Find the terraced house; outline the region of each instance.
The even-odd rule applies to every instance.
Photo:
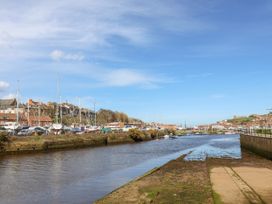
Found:
[[[14,99],[0,99],[0,113],[11,113],[15,114],[17,110],[16,111],[17,105],[17,101],[14,97]],[[24,107],[20,104],[19,103],[18,111],[19,113],[23,113],[24,111]]]
[[[31,99],[29,99],[27,105],[25,105],[25,114],[27,117],[28,121],[28,125],[33,126],[48,126],[52,125],[53,119],[52,121],[51,114],[52,116],[52,111],[48,105],[41,102],[34,101]]]
[[[17,120],[17,100],[15,99],[0,99],[0,125],[3,125],[8,122],[16,122]],[[25,111],[24,106],[20,104],[18,107],[18,118],[21,124],[27,124],[27,121],[25,115]]]

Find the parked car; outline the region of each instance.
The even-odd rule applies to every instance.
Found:
[[[31,131],[28,129],[24,129],[20,130],[17,134],[19,136],[24,136],[31,135]]]
[[[71,133],[72,128],[67,126],[64,126],[63,129],[63,134],[67,134]]]
[[[74,134],[81,134],[82,132],[85,133],[80,129],[82,128],[80,128],[74,127],[76,128],[71,128],[70,132]]]
[[[16,134],[19,136],[35,135],[42,135],[47,134],[47,130],[45,128],[39,127],[32,127],[26,128],[26,127],[22,129]]]
[[[131,125],[126,125],[126,126],[122,128],[123,133],[124,132],[127,132],[132,129],[136,129],[138,127]]]
[[[39,127],[32,127],[28,129],[33,132],[32,133],[32,134],[35,133],[33,134],[40,135],[47,134],[47,130],[45,128]]]
[[[101,127],[101,132],[104,133],[108,133],[112,132],[112,129],[107,127],[103,127],[102,129]]]
[[[29,126],[21,126],[20,130],[21,128],[21,130],[25,129],[29,129],[31,127]]]
[[[85,132],[88,133],[92,132],[96,132],[100,131],[101,128],[98,126],[86,126],[85,128]]]

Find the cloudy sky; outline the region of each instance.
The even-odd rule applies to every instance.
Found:
[[[190,124],[208,123],[238,115],[244,115],[254,113],[265,113],[272,105],[272,56],[272,3],[268,0],[152,0],[145,1],[132,0],[19,0],[0,0],[0,98],[13,98],[19,85],[21,98],[24,102],[29,98],[46,101],[57,101],[57,82],[59,78],[62,100],[76,103],[78,96],[85,107],[92,107],[93,98],[97,101],[99,107],[122,111],[146,121],[156,121],[174,123],[184,123],[185,119]]]

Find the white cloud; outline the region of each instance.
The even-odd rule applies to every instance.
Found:
[[[66,53],[60,50],[55,50],[50,53],[50,57],[54,60],[62,60],[62,59],[66,60],[81,61],[86,57],[80,53]]]
[[[125,87],[132,86],[147,89],[158,88],[162,84],[173,83],[177,83],[173,79],[166,76],[162,74],[156,73],[146,70],[141,70],[133,68],[108,68],[96,65],[90,65],[86,63],[81,63],[75,70],[75,65],[69,63],[65,63],[61,62],[52,66],[50,72],[46,73],[50,75],[56,70],[65,78],[70,78],[71,75],[74,78],[80,80],[76,80],[76,84],[73,84],[73,86],[78,86],[86,88],[91,87]],[[69,82],[70,85],[73,82]]]
[[[65,54],[61,51],[59,50],[55,50],[51,52],[50,55],[53,60],[60,60],[64,55]]]
[[[193,31],[199,28],[203,29],[200,22],[194,17],[189,1],[177,1],[170,3],[163,0],[153,0],[140,2],[136,0],[82,0],[78,1],[70,0],[52,0],[42,1],[26,0],[23,4],[17,0],[17,1],[2,0],[0,12],[0,59],[4,60],[6,65],[0,67],[0,73],[7,77],[11,77],[11,73],[16,73],[17,77],[27,79],[31,85],[36,81],[36,85],[40,83],[41,79],[50,79],[52,75],[56,76],[56,71],[61,74],[66,75],[72,75],[76,73],[78,78],[88,77],[97,83],[96,85],[112,87],[137,86],[148,88],[158,87],[160,84],[170,82],[168,80],[156,73],[141,72],[134,69],[118,69],[108,68],[109,64],[104,61],[116,61],[121,62],[120,58],[115,56],[119,52],[117,42],[123,45],[136,46],[147,46],[158,40],[160,31],[175,32],[188,32]],[[104,68],[94,68],[92,67],[97,56],[102,63],[106,64]],[[92,56],[91,61],[83,60],[88,56]],[[45,60],[50,59],[59,63],[52,63]],[[70,61],[77,62],[76,69],[75,66]],[[66,64],[71,63],[71,66],[66,66]],[[41,61],[31,59],[42,59]]]
[[[11,99],[16,98],[16,94],[11,93],[6,95],[5,95],[1,98],[6,99]]]
[[[153,87],[160,81],[155,78],[151,77],[151,76],[140,72],[135,70],[129,69],[116,69],[118,70],[113,70],[106,73],[106,75],[102,78],[98,79],[102,81],[102,85],[105,86],[115,86],[122,87],[127,86],[138,85],[144,87]]]
[[[57,46],[62,48],[62,50],[74,50],[86,49],[101,47],[108,47],[113,45],[112,37],[116,36],[120,38],[124,41],[133,45],[146,45],[156,39],[158,29],[173,32],[185,32],[205,29],[205,23],[196,18],[194,14],[200,11],[188,1],[174,1],[170,3],[163,0],[152,0],[139,3],[137,0],[102,0],[98,1],[94,0],[82,0],[78,1],[70,0],[59,0],[57,3],[55,0],[41,1],[26,0],[23,5],[17,1],[1,0],[0,19],[0,47],[5,49],[0,49],[0,56],[5,57],[5,55],[16,57],[27,57],[20,52],[26,52],[27,55],[32,55],[36,56],[38,52],[44,53],[44,50]],[[70,54],[65,58],[75,60],[82,59],[81,55]]]
[[[1,32],[0,33],[0,48],[10,48],[8,47],[12,46],[12,40],[13,40],[11,35],[8,33],[4,31],[3,31]]]
[[[0,81],[0,92],[3,91],[5,91],[8,87],[9,89],[10,84],[4,81]]]

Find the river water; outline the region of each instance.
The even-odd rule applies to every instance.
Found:
[[[187,154],[185,160],[205,160],[206,157],[230,157],[238,159],[241,157],[240,142],[239,135],[227,135],[205,136],[200,135],[198,136],[186,136],[175,139],[167,139],[131,144],[90,148],[23,155],[11,155],[0,157],[0,203],[7,204],[45,204],[49,203],[82,204],[91,203],[117,188],[118,187],[154,168],[160,166],[169,161],[178,157],[183,154]]]

